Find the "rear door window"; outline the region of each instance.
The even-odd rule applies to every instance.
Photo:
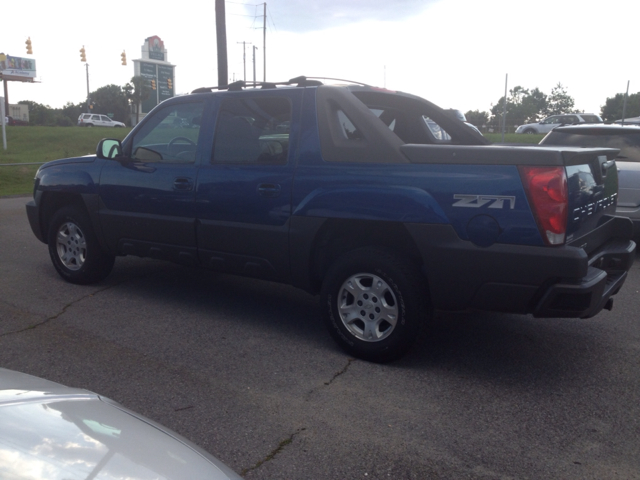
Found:
[[[286,164],[288,160],[289,144],[289,135],[292,109],[290,101],[283,97],[266,97],[262,96],[250,97],[244,95],[240,98],[225,98],[222,102],[217,119],[213,153],[211,163],[220,164],[244,164],[279,165]]]
[[[602,119],[599,116],[595,115],[587,115],[583,114],[581,115],[585,123],[603,123]]]
[[[427,126],[430,132],[432,133],[436,140],[446,142],[451,141],[451,137],[440,125],[430,118],[423,115],[423,119]]]

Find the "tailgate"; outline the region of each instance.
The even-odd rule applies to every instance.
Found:
[[[615,161],[618,151],[613,149],[593,149],[568,149],[562,151],[567,178],[568,196],[568,213],[566,237],[567,244],[573,242],[599,227],[614,215],[618,199],[618,177]]]

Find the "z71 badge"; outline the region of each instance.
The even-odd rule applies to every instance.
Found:
[[[460,207],[479,208],[488,205],[488,208],[503,209],[506,202],[508,204],[510,209],[514,209],[515,205],[516,197],[514,196],[479,195],[454,194],[454,199],[459,200],[451,206],[456,207]]]

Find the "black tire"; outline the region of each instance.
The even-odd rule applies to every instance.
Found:
[[[527,134],[537,134],[537,131],[533,129],[527,129],[522,133]]]
[[[114,265],[115,257],[105,252],[99,244],[87,213],[81,208],[74,206],[67,206],[62,208],[55,213],[49,226],[48,235],[48,248],[53,265],[62,278],[71,283],[78,284],[90,284],[99,282],[108,276]]]
[[[341,257],[331,266],[324,279],[321,295],[321,306],[325,322],[332,337],[348,354],[369,361],[383,363],[398,359],[406,354],[417,341],[422,339],[432,314],[427,282],[418,265],[402,256],[383,248],[367,247],[349,252]]]

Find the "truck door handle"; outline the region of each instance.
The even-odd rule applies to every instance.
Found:
[[[189,191],[193,189],[193,183],[192,179],[185,177],[179,177],[174,180],[174,189],[177,190],[184,190]]]
[[[280,195],[281,190],[281,186],[278,184],[263,183],[258,185],[257,190],[260,195],[268,197],[276,197]]]

